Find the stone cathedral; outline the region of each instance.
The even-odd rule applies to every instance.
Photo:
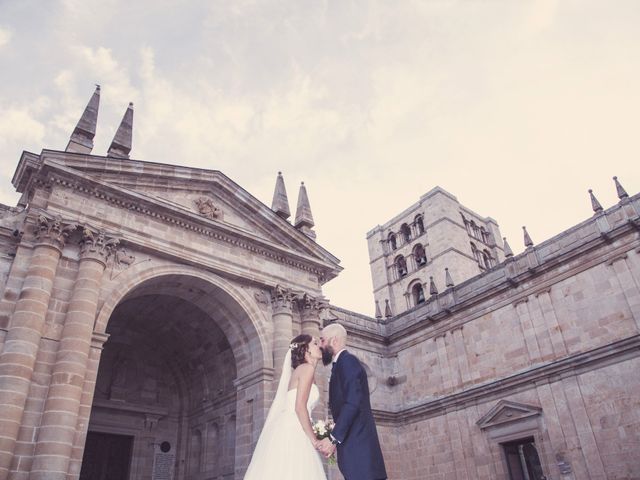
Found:
[[[367,234],[376,314],[370,317],[338,307],[323,297],[322,286],[341,272],[339,260],[315,241],[314,222],[305,186],[301,184],[293,222],[283,177],[278,175],[271,209],[220,172],[130,159],[134,107],[130,103],[105,157],[92,153],[100,96],[98,86],[63,151],[23,152],[11,182],[21,197],[16,207],[0,205],[0,480],[145,480],[241,480],[260,432],[290,338],[301,332],[316,335],[325,323],[340,321],[349,331],[349,348],[361,359],[368,373],[373,406],[390,480],[593,480],[640,479],[640,195],[630,196],[614,178],[620,203],[604,210],[591,191],[592,217],[538,245],[524,229],[525,252],[515,256],[494,219],[479,215],[441,188],[434,188],[406,210]],[[318,370],[318,381],[326,401],[328,372]],[[336,467],[326,467],[329,479],[342,479]],[[313,414],[319,418],[327,415],[325,402]]]

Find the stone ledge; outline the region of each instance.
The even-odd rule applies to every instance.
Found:
[[[619,362],[640,356],[640,334],[591,350],[572,355],[559,360],[531,368],[500,379],[472,387],[453,394],[437,398],[405,409],[394,411],[374,410],[374,416],[381,425],[390,426],[401,426],[421,421],[441,415],[449,411],[463,409],[480,401],[492,398],[498,398],[535,387],[536,384],[553,382],[563,378],[574,376],[586,371],[604,367],[614,362]]]

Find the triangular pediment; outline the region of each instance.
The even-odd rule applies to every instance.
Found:
[[[534,416],[540,415],[543,410],[539,407],[520,403],[506,400],[501,400],[478,421],[477,425],[482,429],[517,421]]]
[[[190,218],[240,237],[245,242],[254,240],[271,245],[285,252],[290,252],[325,264],[333,273],[328,272],[326,279],[332,278],[341,270],[338,259],[219,171],[178,166],[135,160],[44,150],[40,156],[24,153],[14,177],[14,184],[19,191],[25,188],[31,175],[45,167],[65,175],[77,177],[77,181],[94,182],[92,189],[111,188],[124,195],[129,194],[139,200],[165,211],[173,210],[185,218]]]

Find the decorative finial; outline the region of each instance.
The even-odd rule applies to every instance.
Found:
[[[524,237],[524,241],[526,248],[533,247],[534,244],[530,236],[527,231],[526,226],[523,226]]]
[[[453,280],[451,276],[448,268],[445,268],[445,277],[446,287],[449,288],[454,286],[454,284]]]
[[[133,104],[131,101],[117,130],[113,140],[108,150],[107,156],[119,158],[128,158],[132,147],[132,137],[133,115]]]
[[[436,295],[438,294],[438,290],[436,286],[432,276],[430,276],[430,295]]]
[[[272,206],[271,208],[277,215],[286,220],[291,216],[287,194],[283,176],[281,171],[279,171],[276,181],[276,184],[273,197]]]
[[[83,153],[91,153],[93,146],[93,140],[95,136],[100,97],[100,86],[96,84],[96,88],[72,134],[65,150],[66,152]]]
[[[393,317],[388,298],[385,301],[385,317],[388,318]]]
[[[379,301],[377,300],[375,300],[375,317],[376,319],[380,319],[382,318],[382,314],[380,308]]]
[[[514,256],[514,254],[510,246],[507,241],[506,237],[503,237],[503,243],[504,253],[506,258],[509,258]]]
[[[311,238],[315,239],[315,233],[312,229],[314,222],[306,189],[304,182],[301,182],[298,199],[295,220],[294,226]]]
[[[593,211],[596,213],[603,211],[603,207],[602,206],[593,193],[592,189],[589,189],[588,192],[590,196],[591,203]]]
[[[617,195],[620,200],[628,199],[628,195],[626,191],[622,186],[618,180],[618,176],[614,176],[613,179],[615,183],[616,187]]]

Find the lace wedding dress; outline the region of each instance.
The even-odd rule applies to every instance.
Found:
[[[315,449],[304,432],[295,411],[295,405],[297,389],[287,391],[288,386],[291,375],[291,359],[289,351],[286,356],[277,392],[252,457],[251,462],[243,480],[326,480],[322,461],[319,453]],[[319,390],[316,384],[312,384],[307,405],[309,415],[319,399]]]

